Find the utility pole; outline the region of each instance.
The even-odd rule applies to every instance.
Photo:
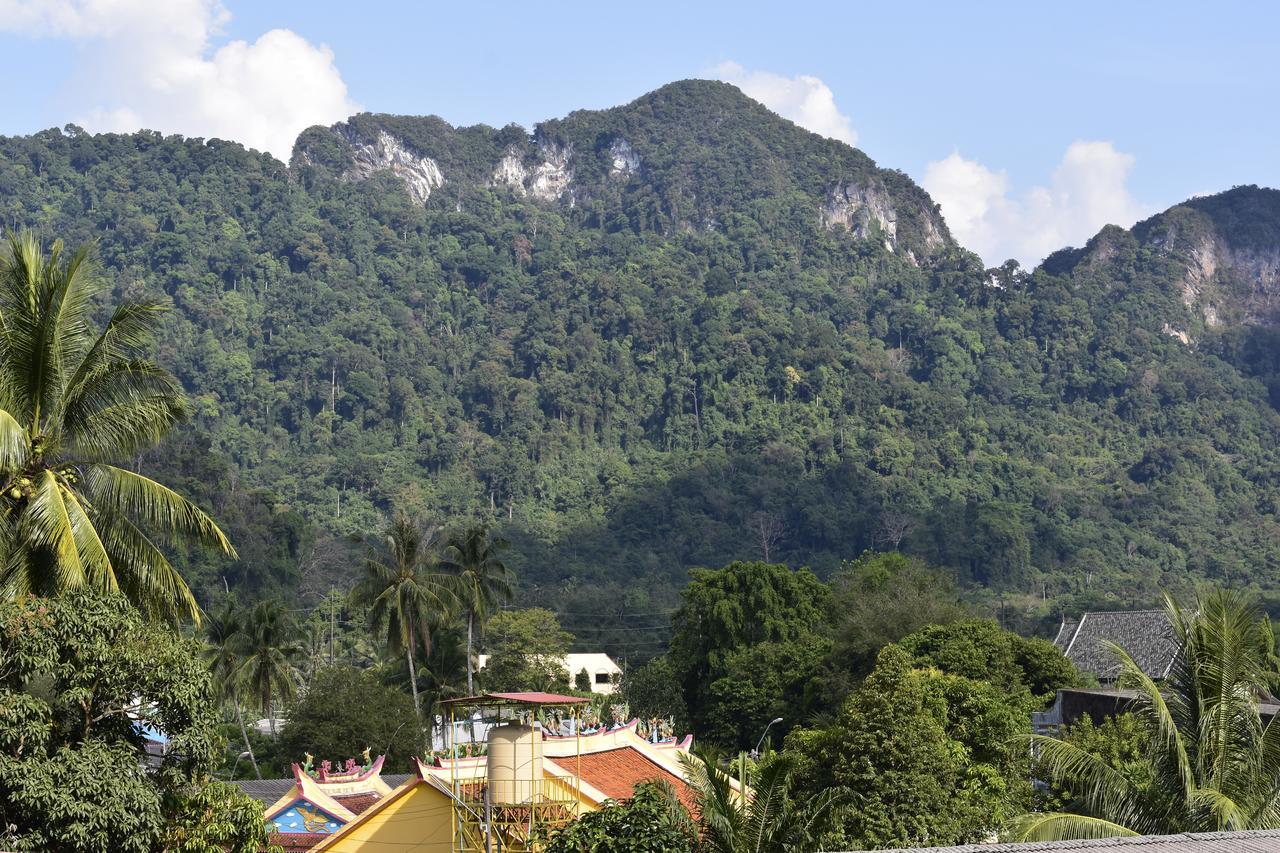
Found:
[[[336,601],[331,594],[330,601],[330,626],[329,649],[329,662],[331,668],[334,664],[334,638],[336,615]]]

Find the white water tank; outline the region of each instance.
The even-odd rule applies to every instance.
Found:
[[[492,727],[488,734],[487,763],[487,778],[490,803],[506,805],[531,803],[540,792],[543,773],[542,754],[542,734],[540,726],[532,726],[511,723]]]

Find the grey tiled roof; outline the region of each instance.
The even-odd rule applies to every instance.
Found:
[[[881,853],[1040,853],[1076,853],[1080,851],[1102,851],[1106,853],[1203,853],[1280,853],[1280,830],[1258,830],[1241,832],[1187,834],[1079,841],[1041,842],[1010,844],[968,845],[940,848],[902,848],[895,851],[881,851]]]
[[[230,783],[238,787],[252,798],[267,805],[272,804],[287,792],[293,785],[295,780],[290,777],[280,779],[262,779],[237,780]],[[409,774],[382,774],[381,778],[387,785],[394,789],[409,779]]]
[[[1158,679],[1166,676],[1177,653],[1177,649],[1167,615],[1163,610],[1087,612],[1075,623],[1066,620],[1054,641],[1079,670],[1092,674],[1104,681],[1115,679],[1118,666],[1113,656],[1103,645],[1103,641],[1110,641],[1124,648],[1150,677]]]

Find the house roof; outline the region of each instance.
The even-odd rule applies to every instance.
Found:
[[[661,780],[670,783],[680,801],[696,815],[696,798],[692,790],[683,779],[647,757],[637,749],[628,745],[608,750],[575,756],[552,759],[565,771],[579,775],[582,780],[612,799],[625,799],[631,797],[638,783]]]
[[[275,803],[296,784],[296,778],[258,779],[235,780],[229,783],[236,786],[253,799],[266,805]],[[381,778],[390,788],[395,788],[402,784],[410,778],[410,774],[382,774]],[[347,805],[354,813],[359,811]],[[343,801],[344,797],[337,797],[339,801]]]
[[[1092,853],[1096,851],[1103,853],[1209,853],[1280,853],[1280,830],[1258,830],[1240,832],[1202,833],[1092,840],[1003,844],[978,844],[939,848],[903,848],[880,853],[1042,853]]]
[[[1093,674],[1101,680],[1114,680],[1120,666],[1104,644],[1109,641],[1125,649],[1148,676],[1157,679],[1166,677],[1178,652],[1167,614],[1162,610],[1102,611],[1085,613],[1078,622],[1064,621],[1054,642],[1080,671]]]

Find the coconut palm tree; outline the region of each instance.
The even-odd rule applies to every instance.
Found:
[[[205,646],[203,655],[212,676],[215,688],[225,701],[229,700],[233,704],[236,716],[255,775],[258,779],[262,778],[244,720],[240,697],[241,685],[239,667],[247,643],[242,615],[228,600],[219,611],[204,621]]]
[[[1074,795],[1074,812],[1026,814],[1015,823],[1011,834],[1018,839],[1035,841],[1280,827],[1280,722],[1261,723],[1258,700],[1266,694],[1268,654],[1274,639],[1257,609],[1240,593],[1217,591],[1201,597],[1190,612],[1168,597],[1165,604],[1180,652],[1162,687],[1148,677],[1125,650],[1113,644],[1110,649],[1120,663],[1119,685],[1137,692],[1132,708],[1151,732],[1144,759],[1136,767],[1119,768],[1066,741],[1046,736],[1034,737],[1042,774]]]
[[[267,717],[273,737],[277,735],[274,702],[288,703],[295,697],[300,674],[295,662],[302,652],[296,624],[276,600],[264,600],[255,605],[245,622],[242,632],[245,638],[240,661],[233,678],[245,690],[256,698]]]
[[[182,536],[234,556],[233,547],[216,524],[194,504],[153,480],[113,464],[155,444],[185,413],[185,397],[176,379],[144,356],[166,306],[145,300],[119,304],[100,331],[92,321],[94,298],[105,289],[84,248],[68,255],[58,240],[47,255],[32,233],[12,234],[0,252],[0,520],[0,598],[30,594],[51,595],[80,586],[122,591],[138,606],[156,617],[198,620],[198,607],[188,587],[158,545]]]
[[[501,602],[509,601],[513,594],[513,574],[501,559],[501,553],[508,545],[502,538],[490,538],[488,530],[484,525],[472,525],[447,542],[440,567],[453,578],[466,628],[467,693],[474,696],[474,643],[476,630]]]
[[[456,600],[450,589],[449,578],[436,570],[435,530],[424,532],[405,514],[397,514],[385,532],[381,546],[372,550],[366,562],[364,579],[352,590],[353,604],[368,607],[371,631],[384,637],[389,653],[405,655],[415,711],[421,724],[422,716],[415,660],[418,647],[427,655],[431,650],[431,623],[450,611]]]
[[[820,831],[825,822],[837,818],[849,796],[845,789],[829,789],[807,803],[798,804],[787,794],[794,767],[786,755],[778,754],[758,765],[741,758],[739,778],[747,781],[747,794],[743,796],[731,775],[721,767],[717,756],[707,751],[680,756],[686,780],[697,798],[703,850],[712,853],[802,853],[818,849]]]

